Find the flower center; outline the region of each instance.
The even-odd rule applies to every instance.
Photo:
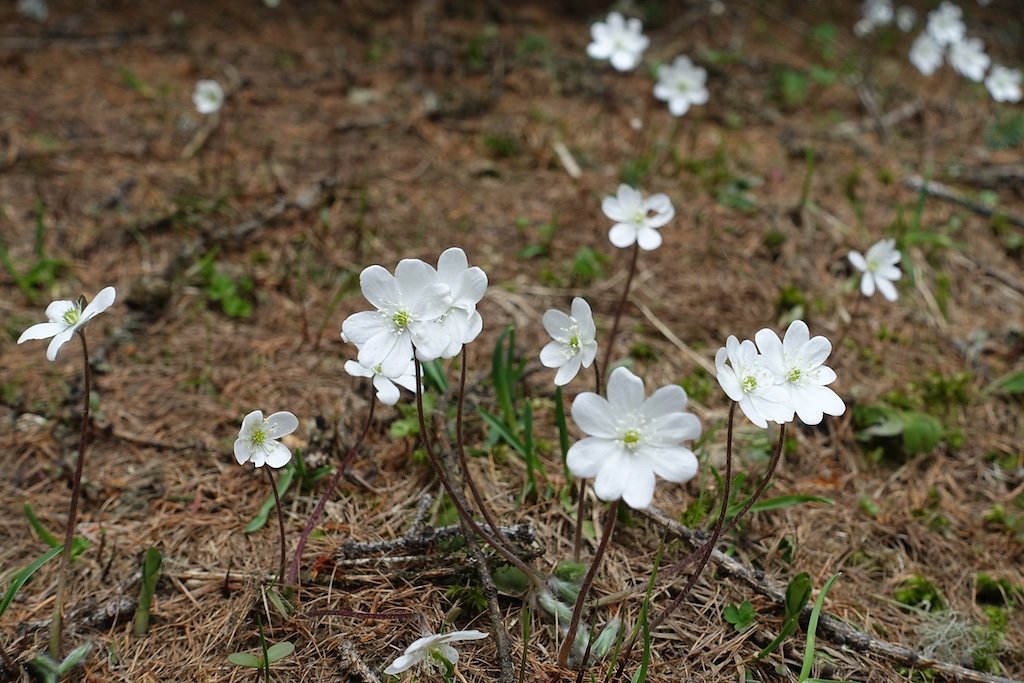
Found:
[[[73,325],[79,322],[81,314],[81,309],[77,306],[76,306],[64,312],[62,319],[69,325]]]
[[[261,428],[255,429],[250,436],[250,440],[253,446],[258,447],[264,446],[267,441],[267,434],[265,430]]]
[[[623,435],[622,440],[627,448],[634,449],[639,443],[641,439],[641,432],[635,428],[629,428]]]
[[[742,388],[746,393],[750,393],[756,390],[758,386],[758,382],[756,378],[752,375],[747,375],[742,379],[741,384]]]
[[[579,335],[573,335],[569,340],[567,344],[568,346],[574,353],[579,351],[581,346]]]
[[[800,380],[803,374],[801,368],[795,367],[790,369],[786,377],[788,382],[796,382]]]
[[[392,314],[392,321],[398,331],[404,331],[409,325],[412,319],[411,315],[406,309],[401,309]]]
[[[378,375],[382,374],[382,364],[378,364],[373,368],[373,372]]]

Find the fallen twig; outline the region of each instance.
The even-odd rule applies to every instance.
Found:
[[[980,215],[990,217],[997,213],[1001,214],[1011,223],[1020,227],[1024,227],[1024,218],[1006,213],[997,211],[993,208],[972,199],[965,194],[945,184],[932,180],[926,180],[916,174],[904,179],[904,185],[917,191],[923,191],[931,196],[943,199],[960,205]]]
[[[931,670],[949,680],[982,683],[1021,683],[1014,680],[981,672],[957,665],[932,659],[905,647],[874,638],[852,627],[836,617],[822,613],[818,622],[818,633],[840,646],[885,657],[898,665]],[[785,588],[770,578],[714,548],[710,559],[716,564],[721,574],[739,579],[766,597],[779,604],[785,604]],[[660,510],[652,506],[642,514],[694,547],[698,547],[706,541],[705,534],[680,524]],[[809,617],[811,610],[809,606],[804,609],[804,618]]]
[[[357,677],[365,683],[380,683],[379,679],[376,675],[364,661],[355,646],[351,641],[344,639],[340,644],[338,653],[341,660],[341,667],[339,672],[341,676],[340,680],[345,681],[351,681],[353,677]]]

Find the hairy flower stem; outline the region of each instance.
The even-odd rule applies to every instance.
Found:
[[[678,606],[686,599],[706,565],[725,525],[725,520],[729,505],[731,490],[733,432],[736,402],[732,402],[730,410],[727,433],[726,468],[722,493],[723,497],[720,512],[710,539],[697,553],[698,563],[687,582],[676,597],[658,616],[649,626],[648,631],[653,633]],[[639,634],[635,633],[622,649],[619,664],[614,678],[618,678],[622,673],[628,661],[629,656]]]
[[[286,549],[285,530],[284,515],[275,480],[269,465],[264,468],[270,483],[271,489],[273,493],[279,525],[280,547],[280,563],[277,575],[277,580],[282,580],[285,574],[286,560]]]
[[[308,539],[319,520],[328,502],[333,495],[343,476],[345,471],[366,437],[372,424],[376,402],[376,393],[371,385],[370,405],[366,421],[357,439],[345,454],[308,520],[299,540],[288,572],[287,581],[290,585],[295,585],[298,581],[301,558]]]
[[[49,641],[49,654],[55,661],[62,662],[62,611],[69,578],[72,545],[77,518],[77,513],[86,448],[88,444],[90,411],[91,379],[91,370],[87,343],[84,328],[76,332],[82,344],[84,385],[83,409],[80,428],[80,439],[72,487],[70,507],[65,531],[64,542],[61,554],[61,567],[50,626]]]
[[[767,470],[758,487],[740,510],[722,530],[721,535],[727,534],[736,527],[753,505],[765,491],[774,473],[784,447],[785,440],[786,424],[781,424],[777,443]],[[668,571],[669,575],[673,576],[683,569],[708,550],[710,540],[703,545],[696,549],[680,560]]]
[[[558,666],[564,669],[567,665],[569,655],[575,639],[583,609],[585,605],[598,568],[606,550],[617,520],[619,500],[615,500],[610,504],[605,521],[603,533],[596,552],[586,575],[581,585],[571,618],[566,636],[558,655]]]
[[[457,401],[456,430],[456,442],[459,465],[477,506],[497,539],[504,539],[503,534],[491,511],[485,502],[470,472],[465,451],[463,423],[464,409],[464,399],[467,371],[467,359],[465,345],[462,351],[459,391]]]
[[[490,545],[506,560],[530,578],[539,590],[547,590],[544,578],[532,567],[527,564],[486,531],[475,521],[463,502],[463,497],[457,493],[446,475],[439,458],[429,440],[422,395],[422,373],[419,361],[415,361],[416,397],[417,411],[421,440],[433,468],[448,496],[460,517],[483,541]]]
[[[613,322],[606,346],[607,350],[606,355],[605,370],[611,364],[612,356],[614,350],[614,346],[627,299],[635,273],[638,261],[639,253],[639,243],[634,243],[627,279],[623,290],[617,305]],[[597,382],[599,394],[601,382],[601,374],[598,373]]]

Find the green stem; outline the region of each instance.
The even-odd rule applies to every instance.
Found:
[[[80,439],[72,487],[71,503],[65,530],[64,543],[61,555],[61,568],[50,627],[49,642],[49,654],[56,661],[62,661],[62,613],[70,571],[72,542],[77,521],[77,513],[85,455],[88,440],[89,430],[91,383],[91,372],[87,342],[84,329],[80,329],[77,333],[82,345],[83,357],[84,390],[83,407],[80,429]]]
[[[605,522],[603,534],[593,560],[583,581],[572,615],[566,636],[558,655],[558,667],[565,669],[577,632],[581,615],[598,568],[606,550],[616,522],[619,500],[614,500],[609,507]]]
[[[608,339],[606,346],[607,349],[605,366],[610,365],[614,350],[614,346],[627,299],[635,273],[638,261],[639,251],[639,244],[634,242],[627,279],[623,290],[617,305],[612,327]],[[598,392],[600,391],[601,381],[601,373],[596,370],[597,364],[595,358],[595,372],[597,372],[597,382]]]

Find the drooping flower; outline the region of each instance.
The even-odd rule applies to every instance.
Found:
[[[948,0],[943,0],[939,7],[928,14],[926,28],[927,33],[941,46],[947,46],[958,42],[964,38],[966,28],[962,18],[962,11],[959,7]]]
[[[207,115],[212,114],[220,110],[223,105],[225,97],[224,91],[218,82],[214,80],[201,80],[196,83],[195,90],[193,94],[193,102],[197,110],[200,114]]]
[[[770,369],[752,341],[746,339],[741,343],[731,334],[727,339],[726,346],[719,349],[715,359],[718,382],[729,398],[737,403],[750,421],[761,428],[767,428],[767,422],[772,421],[782,424],[792,420],[793,410],[787,405],[788,393],[781,385],[782,379]]]
[[[654,94],[657,99],[667,102],[671,113],[675,116],[683,116],[692,105],[704,105],[708,100],[708,91],[706,87],[707,72],[704,68],[697,66],[686,56],[678,56],[671,65],[662,65],[658,67],[657,74],[658,81],[654,88]]]
[[[585,478],[595,477],[594,489],[597,496],[606,502],[621,498],[633,509],[645,509],[651,504],[657,476],[676,483],[688,481],[696,474],[697,460],[691,450],[682,446],[681,442],[698,438],[702,428],[696,416],[684,411],[687,403],[686,392],[677,385],[663,386],[646,399],[643,381],[627,369],[620,366],[612,372],[607,384],[607,399],[589,391],[578,395],[572,404],[571,413],[575,422],[588,436],[572,445],[567,454],[567,465],[574,476]]]
[[[378,310],[355,313],[343,321],[342,338],[355,344],[359,347],[358,361],[362,366],[370,368],[381,366],[381,374],[394,378],[404,372],[413,356],[413,344],[419,360],[426,362],[438,358],[448,348],[451,338],[444,326],[437,324],[437,319],[447,313],[451,305],[450,288],[440,280],[434,268],[419,259],[405,259],[400,261],[393,276],[380,265],[372,265],[363,270],[360,277],[361,288],[366,299]]]
[[[485,294],[488,282],[485,272],[480,267],[469,267],[465,252],[461,248],[453,247],[443,252],[439,258],[437,266],[438,280],[449,288],[448,310],[437,320],[449,337],[448,346],[440,356],[450,358],[458,354],[464,345],[473,341],[482,330],[482,318],[476,310],[476,306]]]
[[[602,203],[602,211],[610,219],[616,222],[609,232],[609,238],[613,245],[620,248],[625,248],[637,243],[642,250],[654,250],[662,244],[662,237],[658,230],[673,219],[675,211],[669,197],[661,192],[645,198],[641,192],[625,184],[619,184],[616,196],[606,196]]]
[[[993,99],[1000,102],[1019,102],[1022,97],[1022,75],[1020,70],[1008,68],[1001,65],[994,65],[985,81],[985,85]]]
[[[416,392],[415,361],[410,358],[407,368],[398,375],[390,376],[385,375],[380,365],[372,367],[365,367],[357,361],[349,360],[343,365],[345,370],[350,376],[372,378],[372,383],[376,391],[376,398],[386,405],[395,405],[400,397],[398,385],[413,392]]]
[[[445,634],[431,635],[419,638],[406,648],[405,652],[394,661],[384,670],[384,674],[395,675],[402,673],[419,664],[432,671],[444,674],[449,666],[453,667],[457,664],[459,657],[458,652],[450,643],[454,642],[486,638],[488,634],[477,630],[463,630]]]
[[[572,300],[570,315],[554,309],[547,310],[543,317],[543,325],[553,340],[543,347],[540,356],[541,363],[546,367],[558,369],[554,381],[556,385],[563,386],[573,379],[578,373],[581,367],[589,368],[595,359],[597,350],[596,329],[591,308],[583,298],[577,297]]]
[[[985,52],[983,42],[978,38],[966,38],[950,45],[948,57],[949,62],[958,73],[976,82],[981,82],[991,61]]]
[[[909,58],[912,64],[925,76],[930,76],[941,66],[943,59],[943,47],[926,32],[922,32],[915,40],[910,49]]]
[[[832,346],[828,339],[823,336],[810,337],[807,325],[800,319],[791,323],[781,341],[775,332],[766,328],[757,332],[755,336],[756,344],[765,364],[776,376],[783,379],[781,385],[788,394],[788,405],[806,425],[818,425],[825,414],[836,416],[845,413],[845,404],[833,390],[826,386],[836,379],[835,371],[823,364],[831,352]]]
[[[866,256],[855,250],[848,253],[848,259],[852,265],[863,273],[860,286],[862,294],[867,297],[871,297],[877,288],[888,301],[895,301],[898,296],[896,289],[892,282],[901,278],[901,272],[897,265],[901,259],[901,252],[895,248],[895,239],[884,239],[877,242],[870,247]]]
[[[18,340],[18,344],[31,340],[45,339],[53,337],[47,349],[47,360],[54,361],[61,346],[71,339],[74,334],[85,326],[89,321],[114,303],[117,294],[113,286],[109,286],[102,289],[84,309],[81,301],[59,300],[51,302],[47,307],[45,313],[49,322],[35,324],[24,331]]]
[[[642,34],[642,22],[635,18],[625,19],[622,14],[612,11],[604,22],[595,22],[591,27],[592,42],[587,46],[587,53],[592,59],[603,60],[608,59],[614,68],[619,71],[630,71],[638,65],[649,43],[648,38]]]
[[[233,448],[236,461],[241,465],[251,460],[256,467],[261,467],[265,464],[275,469],[285,466],[290,460],[292,455],[289,449],[276,440],[293,432],[298,426],[298,420],[292,412],[283,411],[277,412],[264,419],[262,411],[254,410],[245,416]]]

